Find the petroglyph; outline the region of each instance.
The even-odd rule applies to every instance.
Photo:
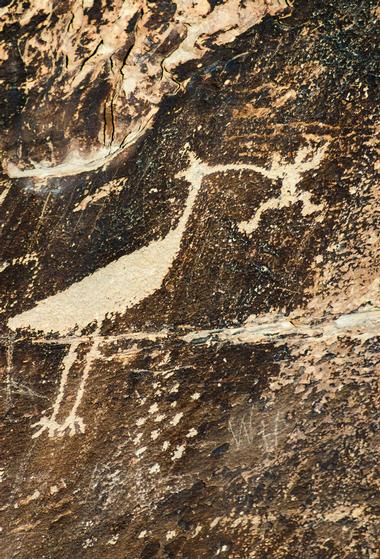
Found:
[[[10,319],[8,323],[11,329],[30,328],[38,331],[67,333],[76,328],[82,329],[90,323],[96,321],[100,324],[107,314],[121,312],[135,305],[159,289],[179,251],[182,238],[204,175],[203,167],[195,166],[193,158],[188,170],[177,175],[184,178],[191,184],[183,213],[176,227],[169,232],[165,238],[151,242],[148,246],[122,257],[72,285],[64,291],[39,302],[34,308]]]
[[[76,361],[76,353],[81,342],[78,340],[74,342],[69,346],[69,350],[62,363],[63,368],[57,397],[53,406],[53,411],[50,417],[45,416],[32,426],[41,428],[32,435],[32,439],[38,437],[47,430],[48,437],[62,437],[67,431],[71,437],[77,433],[85,433],[85,425],[82,417],[78,415],[78,409],[83,397],[86,384],[90,371],[94,361],[101,357],[98,340],[95,337],[86,355],[80,383],[77,389],[73,405],[66,417],[60,420],[59,415],[65,401],[65,391],[67,388],[69,374]]]
[[[261,418],[262,414],[255,412],[252,406],[248,412],[244,413],[235,420],[229,419],[228,424],[228,429],[231,434],[235,448],[240,449],[246,448],[255,444],[255,441],[261,440],[262,447],[265,453],[275,452],[278,447],[280,435],[285,432],[285,428],[286,422],[284,417],[281,417],[278,411],[273,419],[265,416]]]
[[[240,420],[233,422],[230,417],[228,424],[228,428],[232,436],[232,437],[237,449],[241,447],[243,443],[248,444],[252,444],[254,439],[255,433],[255,428],[253,424],[253,409],[251,408],[247,418],[246,414],[242,416]]]
[[[311,193],[306,191],[300,191],[297,187],[305,172],[318,168],[326,153],[328,147],[328,142],[314,152],[310,146],[300,148],[292,164],[281,158],[279,154],[274,155],[270,169],[261,169],[257,168],[257,172],[274,181],[280,179],[282,183],[279,195],[271,198],[262,204],[257,210],[253,218],[247,221],[243,221],[238,224],[239,231],[249,235],[258,228],[263,214],[270,209],[279,209],[286,207],[299,201],[303,201],[302,215],[306,216],[323,210],[323,204],[313,204],[311,201]]]
[[[175,178],[184,178],[190,185],[188,196],[183,213],[177,225],[165,238],[158,240],[99,269],[79,282],[73,284],[64,291],[42,300],[33,308],[10,319],[8,324],[11,329],[30,328],[38,331],[67,333],[77,328],[81,329],[95,321],[99,324],[108,314],[122,312],[138,303],[159,289],[179,252],[182,239],[204,177],[214,174],[232,171],[250,171],[258,173],[272,180],[282,179],[282,186],[279,196],[271,198],[258,209],[253,219],[247,222],[240,222],[238,226],[243,233],[250,234],[256,229],[265,210],[272,208],[278,209],[302,200],[303,204],[302,214],[306,215],[322,209],[323,205],[315,205],[310,201],[311,192],[297,192],[297,185],[306,171],[318,168],[328,147],[327,143],[313,152],[309,146],[301,148],[298,152],[293,163],[282,163],[278,154],[274,156],[271,167],[267,168],[247,163],[237,163],[210,165],[202,161],[192,152],[188,153],[189,163],[187,168],[177,174]],[[92,296],[96,291],[97,297]]]
[[[293,163],[284,163],[277,154],[269,168],[243,163],[209,165],[201,160],[193,152],[188,153],[189,165],[176,175],[176,179],[184,179],[189,185],[189,191],[183,212],[176,227],[162,239],[151,242],[148,246],[126,255],[71,286],[67,289],[40,302],[32,309],[10,319],[8,324],[12,329],[29,328],[46,333],[57,332],[64,335],[76,329],[81,329],[95,321],[99,328],[104,318],[111,313],[120,312],[135,305],[159,289],[179,252],[182,240],[204,178],[213,174],[248,171],[258,173],[272,180],[282,179],[281,194],[276,198],[272,198],[260,207],[251,221],[244,226],[238,224],[248,234],[256,228],[265,210],[274,207],[280,208],[300,200],[304,201],[303,214],[307,214],[322,209],[310,202],[310,193],[298,193],[297,187],[303,173],[318,167],[327,148],[326,144],[314,152],[308,147],[300,148]],[[91,348],[88,352],[74,404],[65,419],[59,420],[58,416],[61,409],[70,370],[76,361],[75,355],[82,338],[73,338],[63,364],[63,369],[57,398],[50,417],[43,417],[35,426],[41,427],[32,437],[37,437],[47,430],[49,437],[61,436],[68,431],[71,436],[77,432],[84,433],[84,421],[77,413],[93,360],[101,356],[98,349],[101,337],[96,331],[90,338]],[[184,341],[190,342],[203,337],[216,336],[220,339],[228,339],[232,336],[236,343],[246,342],[251,343],[267,337],[294,335],[320,336],[320,326],[301,325],[295,326],[291,321],[279,317],[272,323],[262,317],[257,325],[252,321],[241,328],[218,331],[192,332],[183,337]],[[335,321],[330,321],[323,329],[323,336],[335,337],[342,330],[351,330],[354,325],[368,324],[366,310],[361,310],[358,319],[341,317]],[[251,439],[251,428],[242,420],[239,435]],[[370,325],[377,319],[376,309],[371,309]],[[263,441],[268,440],[263,428]]]
[[[373,559],[378,552],[379,344],[380,321],[378,149],[376,119],[376,28],[372,0],[304,3],[287,0],[3,0],[1,9],[0,66],[2,101],[0,148],[2,153],[0,289],[1,495],[0,516],[1,556],[20,559],[84,557],[94,559],[173,557],[231,559],[330,557]]]
[[[262,438],[265,451],[267,453],[276,451],[278,447],[278,443],[279,435],[285,431],[284,426],[286,423],[284,418],[280,419],[280,414],[281,413],[277,412],[274,420],[270,422],[265,422],[265,420],[261,420],[261,429],[258,433]]]

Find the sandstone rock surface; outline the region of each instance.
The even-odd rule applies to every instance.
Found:
[[[378,47],[380,8],[375,0],[295,0],[60,0],[0,1],[1,172],[0,339],[1,395],[0,416],[0,556],[9,559],[378,559],[380,534],[379,452],[380,235]]]

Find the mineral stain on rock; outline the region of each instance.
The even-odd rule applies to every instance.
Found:
[[[99,0],[27,1],[0,2],[1,251],[0,258],[0,373],[1,377],[0,426],[0,555],[6,559],[96,558],[377,559],[380,528],[377,471],[379,452],[380,258],[378,72],[377,42],[380,8],[375,0],[296,1],[276,0]]]

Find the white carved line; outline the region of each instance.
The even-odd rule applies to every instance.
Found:
[[[270,169],[260,169],[258,166],[255,170],[264,176],[272,180],[276,180],[281,179],[282,184],[280,194],[276,197],[272,197],[261,205],[256,212],[252,219],[238,223],[239,230],[248,235],[258,228],[263,213],[269,209],[279,209],[290,205],[302,200],[303,204],[302,215],[305,216],[323,210],[323,204],[314,205],[311,201],[311,192],[297,192],[297,186],[305,172],[318,168],[328,148],[328,143],[326,143],[313,153],[311,147],[304,147],[299,150],[292,164],[280,159],[278,153],[274,156]]]
[[[65,391],[70,371],[76,360],[76,352],[78,347],[81,342],[77,340],[70,345],[69,350],[63,361],[63,367],[58,394],[53,407],[53,411],[50,417],[43,416],[37,423],[33,424],[33,428],[39,425],[40,429],[32,435],[32,438],[36,438],[46,431],[50,438],[61,437],[68,431],[70,436],[74,435],[78,432],[85,433],[85,425],[83,419],[77,413],[78,409],[83,397],[86,383],[94,360],[101,357],[99,350],[99,339],[94,339],[91,346],[86,355],[84,367],[73,405],[68,415],[63,421],[59,422],[57,418],[64,401]]]

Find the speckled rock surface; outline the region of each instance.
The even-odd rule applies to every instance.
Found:
[[[380,534],[379,433],[380,315],[379,59],[378,47],[380,8],[376,0],[328,0],[197,0],[116,0],[0,1],[1,251],[0,556],[9,559],[378,559]]]

